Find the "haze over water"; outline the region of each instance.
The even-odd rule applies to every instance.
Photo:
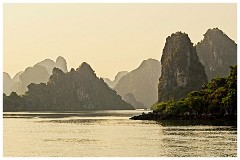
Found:
[[[174,156],[189,156],[193,157],[198,156],[204,157],[215,156],[237,156],[237,131],[236,126],[214,122],[211,125],[206,122],[174,121],[164,121],[160,122],[148,121],[140,121],[129,120],[130,116],[142,114],[142,111],[130,110],[112,111],[98,111],[76,112],[72,113],[64,112],[57,113],[51,112],[40,112],[36,113],[26,112],[11,112],[4,113],[3,126],[3,155],[12,157],[19,156],[28,156],[32,157],[37,156],[77,157],[86,156],[96,157],[101,156],[150,156],[148,157],[163,156],[171,157]]]

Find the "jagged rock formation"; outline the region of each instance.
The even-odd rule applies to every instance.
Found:
[[[8,95],[12,92],[16,92],[18,94],[24,94],[27,90],[27,86],[32,83],[36,83],[37,84],[42,83],[46,83],[50,77],[51,74],[54,67],[61,69],[62,71],[66,73],[67,71],[67,63],[65,59],[63,57],[59,56],[56,60],[56,62],[52,61],[54,60],[46,59],[36,64],[32,67],[30,67],[26,68],[24,72],[19,72],[11,79],[11,83],[7,83],[5,79],[3,94],[4,92],[7,96]]]
[[[122,72],[118,72],[117,75],[116,75],[114,80],[112,82],[110,79],[106,78],[102,79],[106,82],[104,83],[107,83],[110,88],[114,88],[119,81],[122,77],[129,73],[128,71],[120,71]]]
[[[139,108],[143,109],[141,108],[145,108],[145,107],[141,102],[137,101],[136,100],[133,94],[131,93],[127,93],[129,94],[126,94],[123,98],[124,101],[132,105],[135,109]]]
[[[158,100],[159,102],[171,100],[172,99],[177,100],[186,96],[190,92],[194,90],[199,90],[204,83],[207,82],[207,77],[205,73],[203,65],[199,61],[196,51],[196,49],[191,42],[187,34],[178,32],[167,37],[165,45],[163,51],[161,59],[162,69],[161,76],[159,80],[158,93]]]
[[[33,83],[28,86],[28,90],[25,95],[21,97],[21,99],[17,101],[21,103],[16,106],[12,105],[12,103],[16,102],[12,99],[17,99],[15,95],[5,96],[4,105],[4,111],[50,111],[54,110],[63,111],[91,110],[116,109],[134,109],[130,104],[123,101],[121,97],[113,90],[109,88],[102,78],[98,78],[92,69],[88,64],[84,62],[76,71],[72,68],[70,72],[65,73],[61,70],[57,68],[54,68],[49,80],[47,83],[33,84]]]
[[[126,94],[131,93],[133,94],[136,100],[137,101],[143,103],[144,106],[150,108],[151,105],[157,101],[158,80],[160,76],[161,70],[160,62],[156,60],[152,59],[147,59],[149,60],[144,60],[139,67],[121,78],[118,83],[114,88],[117,92],[117,93],[123,97],[125,97]]]
[[[199,58],[200,62],[205,66],[205,70],[209,80],[218,76],[220,77],[224,77],[228,75],[229,71],[230,71],[229,66],[236,65],[237,63],[237,44],[232,40],[225,34],[220,30],[217,28],[213,28],[215,29],[209,29],[204,35],[204,39],[196,45],[197,51]]]

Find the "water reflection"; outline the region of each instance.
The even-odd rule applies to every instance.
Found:
[[[188,156],[192,157],[233,156],[237,156],[237,131],[236,126],[229,124],[217,122],[212,123],[200,121],[163,121],[159,122],[151,121],[136,121],[127,119],[131,116],[141,114],[141,111],[95,111],[97,112],[59,113],[8,113],[4,114],[3,122],[4,156],[66,156],[70,157],[89,156],[91,157],[108,156],[112,157],[117,156],[127,157],[136,156],[148,156],[152,157],[159,156],[171,157]]]
[[[162,120],[157,123],[161,124],[163,126],[186,126],[203,125],[220,126],[232,126],[237,127],[237,121],[221,120]]]

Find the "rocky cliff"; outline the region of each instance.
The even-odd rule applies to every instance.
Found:
[[[4,109],[6,111],[14,111],[18,110],[33,111],[49,111],[53,110],[66,111],[89,110],[120,109],[134,109],[130,104],[123,101],[121,97],[114,90],[110,89],[106,83],[101,78],[99,79],[94,72],[91,67],[87,63],[83,63],[80,67],[75,70],[73,69],[69,72],[65,73],[61,70],[57,68],[54,68],[49,80],[47,83],[33,84],[28,85],[28,90],[26,93],[18,102],[23,102],[17,106],[11,105],[14,101],[16,95],[12,94],[9,96],[5,96]],[[11,108],[12,106],[17,108]]]
[[[138,68],[132,71],[126,75],[121,78],[118,83],[114,88],[117,92],[117,93],[123,97],[127,96],[125,95],[131,93],[132,93],[137,101],[143,104],[144,106],[149,108],[151,105],[157,101],[158,80],[160,76],[161,70],[160,62],[157,60],[153,59],[149,59],[143,61]]]
[[[160,80],[159,78],[158,95],[158,102],[167,101],[172,99],[176,100],[186,96],[190,92],[194,90],[199,90],[204,83],[207,82],[207,77],[205,73],[203,65],[199,61],[197,54],[196,49],[186,33],[177,32],[168,37],[167,37],[165,45],[163,51],[161,59],[162,70]]]
[[[197,51],[199,58],[200,62],[205,66],[205,70],[209,80],[218,76],[220,77],[224,77],[228,75],[229,71],[230,71],[229,66],[236,65],[237,63],[237,44],[232,40],[225,34],[220,30],[217,28],[213,28],[215,29],[209,29],[204,35],[204,39],[196,45]]]

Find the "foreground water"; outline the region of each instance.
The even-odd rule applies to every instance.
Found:
[[[129,120],[129,117],[143,113],[141,111],[90,111],[92,112],[59,113],[43,112],[39,113],[19,112],[4,113],[3,126],[3,156],[30,156],[53,157],[51,156],[76,157],[121,156],[127,157],[132,156],[147,156],[151,157],[160,156],[170,157],[177,156],[189,156],[194,157],[199,156],[203,157],[216,156],[237,156],[237,131],[236,126],[227,125],[219,122],[215,122],[211,124],[205,122],[175,121],[164,121],[160,122],[148,121],[140,121]]]

